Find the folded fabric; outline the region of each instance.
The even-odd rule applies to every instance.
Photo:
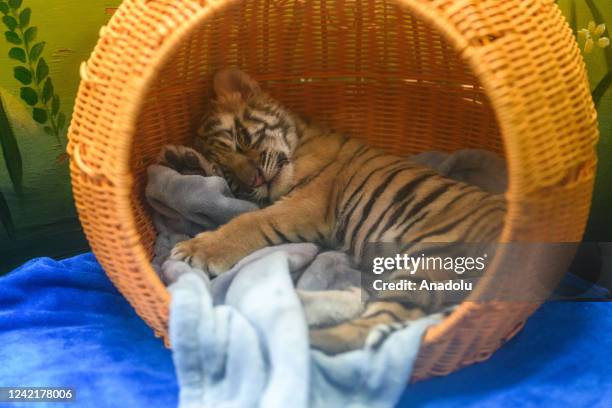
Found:
[[[172,293],[170,330],[179,381],[181,406],[262,406],[266,407],[297,406],[391,406],[399,397],[410,372],[424,329],[441,319],[440,315],[430,316],[411,323],[388,338],[377,348],[367,348],[331,357],[308,349],[307,328],[348,320],[361,314],[364,307],[360,273],[345,254],[337,251],[322,252],[313,244],[293,244],[263,249],[245,258],[233,268],[211,282],[206,275],[182,262],[165,261],[174,244],[201,231],[218,227],[236,215],[257,209],[252,203],[235,199],[222,178],[182,175],[168,167],[150,166],[146,195],[156,213],[154,220],[158,233],[154,263]],[[482,184],[483,188],[497,191],[505,187],[499,180],[506,181],[502,161],[480,151],[462,151],[453,155],[435,152],[412,158],[449,176]],[[488,171],[500,171],[504,174],[495,182],[486,176]]]
[[[497,194],[501,194],[507,190],[507,170],[505,161],[494,153],[478,149],[463,149],[450,154],[437,151],[431,151],[425,152],[412,156],[410,159],[435,170],[442,175],[460,181],[477,186],[486,191]]]
[[[148,201],[154,211],[154,222],[158,232],[155,250],[154,266],[159,267],[167,257],[175,244],[208,229],[213,229],[239,214],[258,209],[256,205],[248,201],[235,199],[224,179],[216,176],[204,177],[197,175],[183,175],[167,167],[159,165],[149,166],[147,184],[145,193]]]
[[[289,249],[280,247],[265,254],[253,254],[227,273],[211,282],[204,273],[183,273],[170,287],[172,298],[170,321],[170,336],[173,347],[173,357],[180,387],[180,407],[187,407],[380,407],[392,407],[401,394],[409,377],[424,330],[430,325],[441,321],[441,315],[433,315],[415,322],[388,337],[379,348],[366,348],[331,357],[316,351],[309,351],[306,322],[301,303],[293,289],[290,272]]]

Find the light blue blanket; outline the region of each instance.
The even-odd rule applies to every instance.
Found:
[[[428,326],[441,320],[441,315],[428,316],[393,334],[377,349],[363,349],[331,357],[317,351],[309,350],[306,321],[301,303],[293,287],[286,248],[281,248],[259,257],[257,253],[250,256],[248,261],[224,275],[229,282],[211,282],[205,274],[184,273],[170,287],[172,302],[170,320],[170,338],[174,348],[173,357],[180,386],[180,407],[190,407],[390,407],[396,403],[405,387],[424,331]],[[220,303],[213,302],[215,298],[223,299]]]
[[[180,407],[391,407],[397,402],[410,376],[424,330],[443,319],[441,315],[427,316],[394,333],[376,348],[369,347],[335,356],[329,356],[308,348],[308,326],[331,323],[358,315],[364,306],[358,289],[359,275],[345,255],[333,251],[321,253],[314,244],[291,244],[263,249],[242,260],[232,269],[211,282],[203,272],[191,269],[186,263],[171,261],[162,264],[173,244],[202,230],[214,227],[245,211],[257,209],[250,204],[233,198],[221,178],[181,174],[162,166],[151,166],[146,197],[157,212],[155,222],[159,233],[155,263],[171,292],[170,334],[180,390]],[[440,153],[428,153],[415,159],[435,168],[443,174],[476,184],[496,192],[505,190],[505,175],[502,162],[484,151],[462,151],[450,156]],[[493,174],[500,181],[493,181],[487,174]]]

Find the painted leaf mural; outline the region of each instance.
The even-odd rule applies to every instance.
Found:
[[[11,214],[10,209],[2,191],[0,191],[0,223],[4,228],[9,238],[13,238],[15,235],[15,229]]]
[[[21,194],[22,188],[22,181],[23,171],[21,154],[12,128],[4,107],[1,94],[0,97],[0,145],[5,164],[14,189],[19,194]],[[15,228],[11,212],[7,202],[3,193],[0,190],[0,224],[3,226],[9,237],[13,237]]]
[[[592,90],[592,97],[597,108],[600,101],[603,96],[608,90],[612,84],[612,48],[610,45],[610,40],[608,28],[605,22],[603,14],[593,0],[584,0],[587,7],[593,19],[588,22],[585,28],[578,30],[576,26],[576,1],[572,0],[570,6],[570,24],[579,41],[582,45],[582,50],[586,57],[593,53],[595,49],[599,48],[603,49],[603,54],[606,65],[607,72]]]
[[[22,189],[22,182],[23,172],[21,155],[14,133],[8,118],[1,95],[0,96],[0,145],[2,152],[4,161],[14,189],[16,192],[20,193]]]
[[[3,103],[3,113],[0,117],[0,129],[11,127],[10,135],[2,129],[1,138],[3,150],[0,156],[0,275],[34,256],[65,256],[85,251],[87,244],[79,224],[73,204],[65,149],[67,127],[73,107],[73,101],[80,81],[79,68],[82,61],[87,59],[98,38],[99,30],[122,0],[0,0],[0,68],[0,93]]]
[[[596,107],[598,107],[601,99],[607,91],[611,87],[612,83],[612,70],[607,73],[593,90],[592,92],[592,96]]]
[[[64,145],[62,138],[66,120],[64,115],[60,110],[60,98],[55,92],[48,64],[43,56],[46,43],[42,41],[36,41],[38,28],[31,25],[32,11],[30,7],[24,7],[23,0],[11,0],[7,2],[0,0],[0,10],[4,15],[2,20],[8,31],[4,32],[7,41],[14,45],[9,51],[9,57],[14,60],[23,64],[15,67],[13,73],[15,79],[24,86],[20,88],[20,97],[28,105],[32,107],[32,119],[37,123],[44,126],[45,133],[55,137],[59,145],[63,149]]]

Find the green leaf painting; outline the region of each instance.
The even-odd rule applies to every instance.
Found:
[[[608,47],[604,49],[604,54],[606,61],[608,72],[601,80],[591,93],[596,107],[598,106],[601,99],[608,90],[612,84],[612,47]],[[585,2],[591,12],[593,17],[597,23],[604,23],[603,15],[596,5],[593,0],[585,0]],[[608,32],[607,28],[602,35]]]
[[[609,71],[602,79],[594,89],[592,92],[592,95],[595,106],[598,107],[602,97],[610,87],[612,84],[612,71]]]
[[[53,96],[54,90],[51,79],[49,78],[45,81],[42,93],[42,98],[44,103],[46,104],[50,101]]]
[[[596,46],[603,49],[603,53],[607,68],[607,72],[594,88],[591,92],[594,103],[597,108],[601,99],[612,85],[612,47],[610,47],[610,42],[609,31],[605,22],[604,16],[593,0],[584,0],[583,3],[591,14],[592,18],[587,27],[579,30],[577,27],[577,0],[571,0],[569,3],[568,19],[570,27],[578,39],[582,39],[584,43],[583,51],[585,56],[589,55]]]
[[[10,31],[14,31],[17,28],[18,24],[17,20],[13,17],[9,15],[5,15],[2,19],[2,20],[6,26],[7,26]]]
[[[601,12],[592,0],[585,0],[586,5],[588,6],[595,21],[599,24],[604,23],[604,19]],[[609,70],[612,69],[612,48],[608,47],[604,51],[604,53]],[[603,34],[606,32],[602,33]]]
[[[63,128],[65,126],[66,122],[66,117],[64,113],[59,113],[57,116],[57,125],[59,128]]]
[[[577,13],[576,4],[575,0],[572,0],[570,4],[569,21],[570,26],[573,32],[576,33],[577,31]]]
[[[48,63],[44,57],[46,41],[36,41],[38,34],[38,28],[32,25],[32,9],[23,4],[23,0],[0,0],[0,11],[3,15],[2,21],[8,30],[4,33],[6,41],[12,45],[9,51],[9,57],[18,63],[13,70],[13,76],[21,85],[19,94],[21,98],[31,109],[32,119],[43,127],[46,133],[55,137],[62,148],[64,146],[60,137],[64,132],[66,124],[66,117],[61,111],[60,97],[56,94]]]
[[[15,230],[14,225],[11,214],[10,209],[6,200],[2,192],[0,190],[0,222],[3,226],[6,231],[9,238],[14,238],[15,234]]]
[[[30,71],[26,67],[22,66],[18,66],[14,68],[14,77],[20,82],[24,85],[29,85],[32,81],[32,75]]]
[[[30,21],[31,14],[31,10],[30,8],[26,8],[19,13],[19,25],[22,29],[28,26]]]
[[[39,99],[37,93],[33,88],[29,87],[22,87],[20,91],[20,95],[21,97],[28,105],[33,106],[37,105]]]
[[[37,65],[36,70],[36,74],[37,82],[39,83],[43,81],[48,76],[49,72],[49,68],[44,58],[40,58]]]
[[[6,41],[12,44],[18,45],[22,44],[22,41],[20,37],[13,31],[6,31],[5,34]]]
[[[20,194],[22,187],[22,160],[20,151],[12,128],[9,121],[1,96],[0,97],[0,145],[9,176],[16,192]]]
[[[9,0],[9,6],[14,9],[18,9],[22,4],[22,0]]]
[[[29,27],[24,33],[24,40],[28,42],[28,43],[32,43],[35,39],[37,34],[37,28],[35,27]]]
[[[35,61],[39,58],[43,51],[44,50],[45,42],[40,42],[34,45],[33,45],[30,51],[29,56],[30,60]]]
[[[48,118],[47,111],[43,109],[39,108],[34,108],[33,113],[33,119],[37,122],[41,124],[42,124],[46,123]]]
[[[51,114],[55,116],[59,112],[60,102],[58,97],[56,96],[58,95],[54,95],[52,99],[51,110],[52,108]]]
[[[0,145],[5,164],[14,189],[19,194],[21,194],[22,186],[22,161],[20,152],[2,100],[1,94],[0,97]],[[13,239],[15,229],[10,209],[2,191],[0,191],[0,223],[6,231],[9,237]]]
[[[26,53],[22,48],[14,47],[9,50],[9,57],[20,62],[26,63]]]

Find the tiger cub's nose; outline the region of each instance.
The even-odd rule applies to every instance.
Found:
[[[257,188],[255,187],[259,187],[262,185],[266,182],[261,171],[262,170],[257,169],[256,170],[251,183],[251,186]]]

